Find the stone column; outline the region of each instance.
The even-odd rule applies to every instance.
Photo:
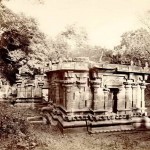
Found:
[[[127,112],[128,111],[132,110],[132,92],[131,83],[130,82],[126,82],[125,85],[125,96],[126,108]]]
[[[136,110],[137,104],[137,102],[138,98],[137,100],[138,96],[138,92],[137,94],[138,90],[138,85],[135,83],[133,83],[132,86],[132,107],[133,111]]]
[[[64,92],[66,92],[62,94],[65,95],[62,97],[66,99],[63,99],[63,108],[64,106],[67,110],[68,111],[72,111],[74,108],[73,93],[72,87],[74,83],[74,82],[67,80],[63,80],[63,84],[62,85],[64,89],[63,93]]]
[[[21,82],[17,82],[17,98],[20,98],[21,88]]]
[[[24,86],[25,90],[25,97],[28,98],[29,98],[30,94],[29,96],[29,85],[27,84]]]
[[[141,86],[141,111],[144,112],[145,112],[145,89],[146,87],[144,83],[142,83]]]
[[[55,83],[55,92],[56,104],[58,105],[60,103],[59,92],[59,83],[57,83],[59,82]]]
[[[39,94],[40,92],[39,96],[42,97],[43,93],[42,95],[42,88],[44,84],[43,82],[38,82],[39,90]]]
[[[141,88],[139,84],[137,86],[137,96],[136,107],[138,112],[140,112],[141,106],[141,96],[142,92],[141,94]]]
[[[118,105],[117,103],[117,109],[119,113],[126,113],[124,112],[126,108],[126,95],[125,97],[126,92],[125,85],[124,85],[120,88],[119,89],[117,96],[117,100],[118,99],[117,101]]]
[[[64,105],[65,103],[64,108],[65,106],[67,110],[70,111],[73,109],[73,98],[72,89],[72,85],[64,85],[64,86],[66,90],[65,89],[65,94]]]
[[[109,94],[110,90],[108,88],[104,88],[103,90],[104,94],[104,109],[107,111],[112,112],[112,101],[109,100]]]
[[[51,83],[51,101],[54,103],[56,103],[55,96],[55,83]]]
[[[79,88],[79,96],[80,94],[79,99],[79,109],[81,109],[85,108],[85,91],[84,90],[86,85],[86,78],[84,79],[85,78],[81,78],[77,83],[77,87]]]
[[[79,105],[79,109],[81,109],[85,108],[85,104],[84,95],[84,87],[80,86],[82,87],[78,87],[80,88],[79,91],[80,96]]]
[[[32,98],[34,98],[34,97],[35,93],[34,95],[35,84],[32,84]]]
[[[102,87],[100,87],[100,82],[93,80],[95,81],[91,81],[92,86],[93,90],[93,110],[104,110],[104,92]]]
[[[49,86],[48,95],[48,99],[50,103],[53,103],[52,96],[52,84],[49,80]]]

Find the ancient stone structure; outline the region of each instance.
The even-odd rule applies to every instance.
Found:
[[[17,95],[16,102],[19,103],[42,103],[46,96],[47,96],[48,90],[47,77],[46,79],[45,75],[35,75],[35,77],[36,78],[32,79],[26,74],[21,74],[17,76],[16,86],[17,88]],[[44,95],[45,97],[43,97]]]
[[[44,109],[43,107],[43,112],[46,112],[46,115],[51,123],[56,125],[64,132],[76,130],[80,129],[87,130],[91,132],[118,131],[116,130],[130,130],[134,129],[133,125],[134,119],[139,118],[147,115],[145,106],[145,102],[144,91],[146,87],[147,83],[146,82],[147,78],[150,73],[150,69],[146,65],[144,68],[136,66],[130,65],[131,66],[123,65],[110,64],[96,63],[91,62],[86,58],[75,58],[77,59],[67,62],[62,62],[51,66],[51,70],[47,71],[47,75],[49,84],[48,98],[50,105]]]

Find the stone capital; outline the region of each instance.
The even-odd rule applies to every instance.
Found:
[[[75,82],[72,80],[61,80],[60,83],[61,83],[65,86],[69,85],[73,85]]]
[[[146,87],[147,86],[143,85],[139,87],[142,89],[145,89]]]
[[[95,88],[100,86],[101,82],[95,80],[91,80],[90,82],[93,88],[94,86]]]
[[[125,88],[131,88],[131,84],[127,84],[126,83]]]
[[[133,83],[131,84],[132,88],[137,88],[138,84],[137,83]]]
[[[147,84],[143,83],[138,84],[142,87],[146,87],[146,85]]]
[[[22,82],[17,82],[17,86],[21,86]]]
[[[104,88],[103,91],[105,92],[109,92],[111,90],[107,88]]]

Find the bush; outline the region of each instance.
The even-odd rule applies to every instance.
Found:
[[[23,149],[24,150],[34,149],[37,145],[37,140],[33,134],[32,134],[30,129],[30,125],[26,120],[26,114],[27,110],[19,107],[12,106],[11,104],[7,103],[0,103],[0,140],[2,144],[1,146],[0,144],[0,149],[11,150]],[[6,144],[6,145],[4,144],[5,142]]]
[[[29,125],[27,121],[26,122],[25,118],[21,117],[19,111],[9,104],[7,103],[0,103],[0,111],[1,109],[0,114],[0,138],[8,137],[10,134],[17,135],[21,133],[23,134],[27,134],[28,132]]]

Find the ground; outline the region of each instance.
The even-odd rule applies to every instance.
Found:
[[[18,137],[17,136],[19,135],[10,134],[7,139],[7,137],[4,139],[0,138],[0,150],[149,150],[150,148],[150,131],[134,131],[118,132],[100,133],[96,134],[82,133],[62,134],[56,127],[48,125],[36,124],[34,125],[29,125],[29,134],[25,135],[23,134]],[[28,116],[32,116],[37,115],[36,112],[31,109],[18,106],[18,107],[12,106],[14,107],[10,107],[9,110],[10,112],[10,108],[12,109],[11,112],[15,113],[15,117],[16,116],[18,111],[20,117],[26,118]]]
[[[34,149],[36,150],[124,150],[134,150],[149,150],[150,148],[150,131],[138,131],[118,132],[105,133],[93,134],[84,133],[70,134],[64,134],[64,135],[59,132],[59,130],[53,127],[45,126],[37,126],[36,124],[36,128],[34,125],[32,132],[33,131],[36,136],[41,142],[43,144],[39,145],[40,146]]]

